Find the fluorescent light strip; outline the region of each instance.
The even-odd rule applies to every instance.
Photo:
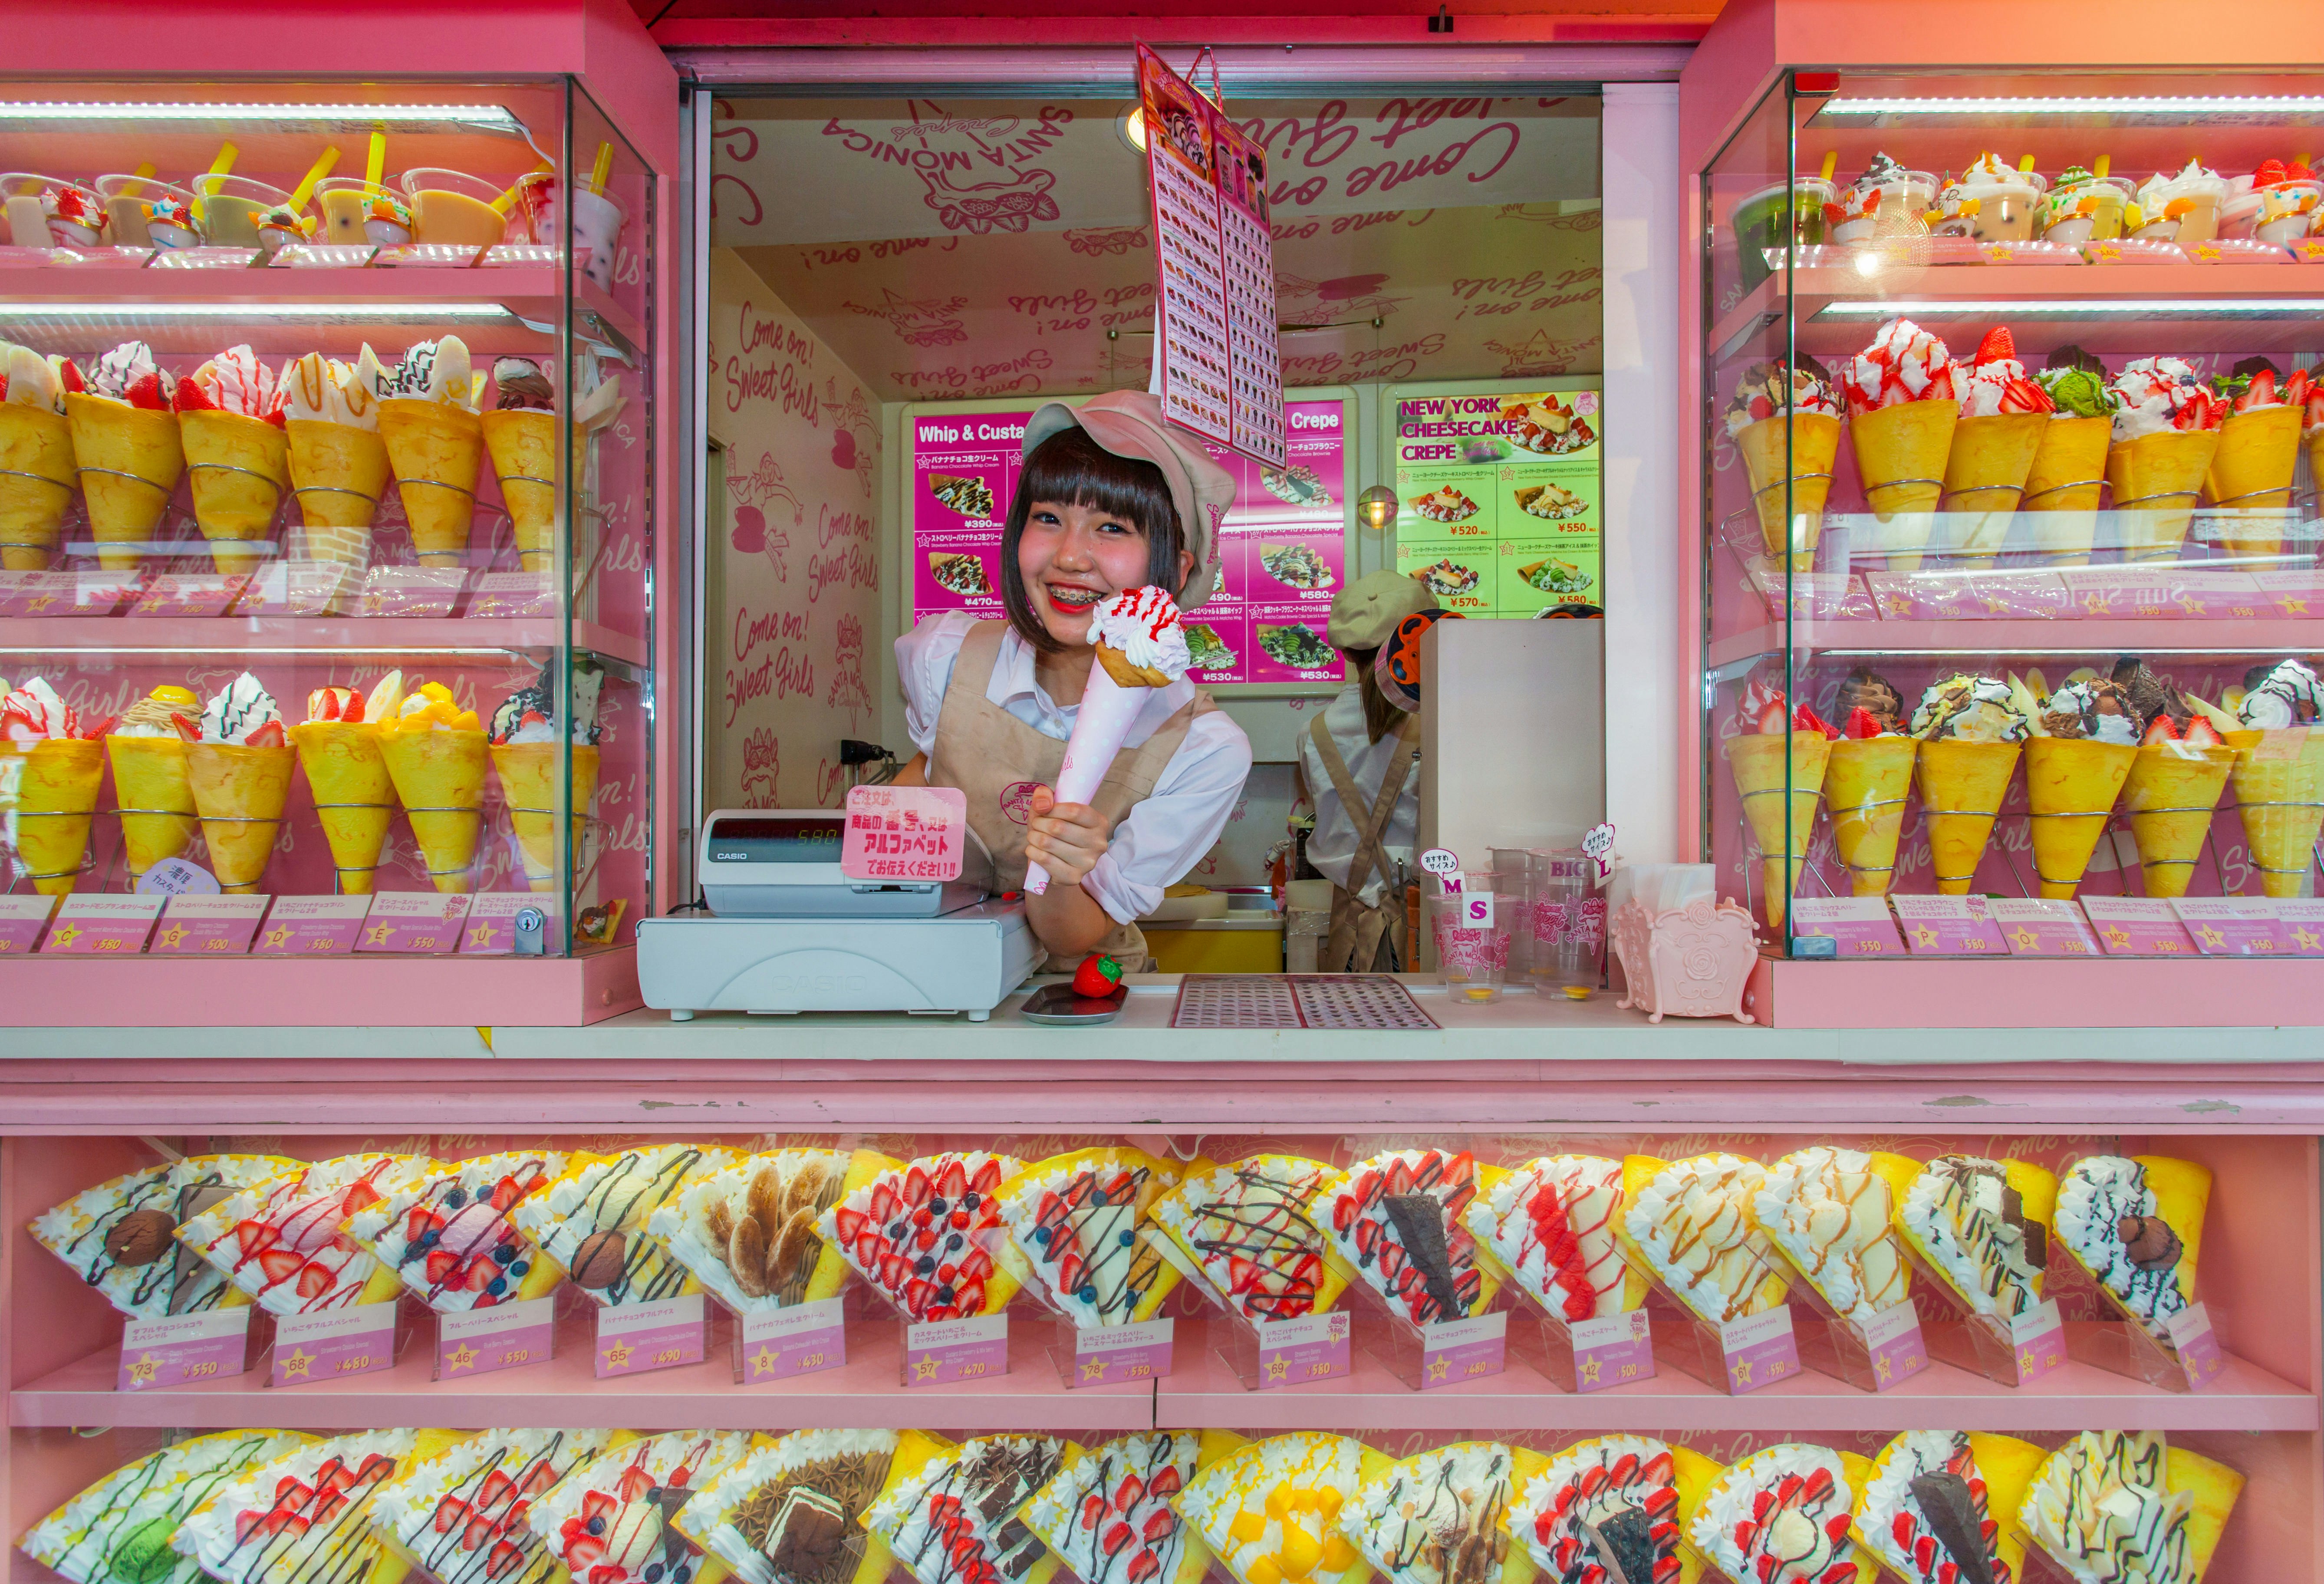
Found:
[[[23,102],[0,101],[0,121],[73,123],[130,122],[139,123],[242,121],[299,124],[324,122],[393,126],[417,124],[454,123],[495,129],[512,136],[521,135],[525,128],[506,107],[491,105],[358,105],[347,104]]]
[[[2072,117],[2099,115],[2152,116],[2182,120],[2205,118],[2262,119],[2273,122],[2324,114],[2324,97],[2313,96],[2149,97],[1926,98],[1832,98],[1816,111],[1814,121],[1858,124],[1890,117]]]
[[[508,321],[516,317],[500,305],[465,303],[418,304],[323,304],[203,302],[196,303],[0,303],[0,319],[79,318],[104,319],[180,318],[249,320],[256,317],[270,320],[363,322],[376,320],[428,320]]]
[[[1829,320],[1882,320],[1897,317],[1938,318],[1974,317],[2069,319],[2159,318],[2181,319],[2275,318],[2324,315],[2324,299],[2294,299],[2056,301],[1904,300],[1855,299],[1826,303],[1813,317]]]

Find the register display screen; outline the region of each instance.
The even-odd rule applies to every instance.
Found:
[[[710,830],[709,854],[712,862],[794,863],[837,863],[841,857],[844,816],[836,813],[828,815],[730,818],[715,821]]]

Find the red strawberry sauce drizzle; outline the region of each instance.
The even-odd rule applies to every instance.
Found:
[[[913,1321],[925,1322],[982,1314],[994,1260],[985,1244],[1001,1223],[993,1192],[1002,1179],[1001,1162],[985,1156],[972,1177],[964,1156],[946,1155],[910,1164],[902,1174],[885,1172],[870,1185],[862,1207],[844,1203],[834,1211],[840,1243],[860,1272],[905,1309]]]

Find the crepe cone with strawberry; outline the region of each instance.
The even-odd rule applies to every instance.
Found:
[[[190,786],[187,741],[178,733],[174,717],[198,720],[203,701],[185,686],[164,685],[123,713],[106,733],[105,743],[112,771],[126,866],[133,881],[161,861],[180,855],[190,844],[198,823]]]
[[[1914,772],[1931,849],[1934,883],[1940,895],[1965,895],[1969,889],[2032,726],[2007,682],[1963,673],[1941,680],[1926,690],[1909,723],[1909,733],[1920,742]]]
[[[2012,699],[2029,722],[2031,734],[2024,746],[2026,785],[2034,866],[2043,898],[2072,898],[2107,825],[2115,802],[2136,759],[2146,723],[2124,686],[2092,676],[2079,676],[2037,703],[2032,689],[2013,676]]]
[[[2027,376],[2007,327],[1997,327],[1986,334],[1962,383],[1960,411],[1945,466],[1941,511],[1957,516],[1950,545],[1958,557],[1987,561],[2002,548],[2050,424],[2053,403],[2046,390]]]
[[[456,336],[445,336],[438,342],[424,342],[407,351],[379,408],[379,430],[396,478],[415,552],[424,566],[462,566],[468,546],[483,452],[483,429],[475,409],[484,381],[471,371],[468,350]]]
[[[188,748],[189,780],[202,826],[213,871],[226,893],[254,893],[276,841],[296,760],[273,699],[254,676],[245,671],[206,704],[198,723],[180,714],[172,722]]]
[[[2153,690],[2147,699],[2157,704],[2123,787],[2123,802],[2142,867],[2144,894],[2153,898],[2184,897],[2208,837],[2216,810],[2237,757],[2210,717],[2172,688],[2153,680],[2140,661],[2118,662],[2115,679],[2127,678],[2134,702],[2141,700],[2143,677]]]
[[[1840,736],[1831,741],[1822,782],[1824,803],[1832,825],[1836,857],[1850,874],[1853,896],[1885,896],[1892,881],[1918,743],[1904,732],[1903,696],[1886,679],[1860,666],[1840,683],[1834,711],[1844,723]]]
[[[1943,343],[1905,318],[1884,322],[1870,346],[1841,365],[1835,379],[1846,401],[1852,447],[1865,496],[1879,524],[1879,546],[1892,572],[1918,570],[1928,545],[1960,409],[1961,374]]]
[[[106,762],[101,740],[111,721],[85,724],[44,680],[34,677],[0,700],[0,809],[19,868],[41,895],[69,895],[86,861],[89,833]]]
[[[576,660],[571,675],[571,731],[560,734],[554,721],[553,674],[546,665],[537,682],[508,696],[495,711],[488,732],[491,758],[499,776],[530,889],[546,893],[558,889],[560,855],[557,833],[561,823],[569,832],[570,874],[577,879],[582,869],[582,840],[599,774],[601,756],[597,707],[603,672],[592,661]],[[569,807],[563,790],[569,752]]]
[[[999,1312],[1017,1291],[1018,1278],[1001,1265],[1000,1251],[1008,1233],[1000,1207],[1000,1190],[1024,1168],[1014,1157],[978,1151],[947,1154],[887,1165],[823,1213],[819,1224],[823,1236],[898,1313],[914,1323],[975,1317]]]
[[[411,1562],[420,1576],[443,1584],[548,1584],[563,1571],[546,1543],[529,1524],[530,1510],[568,1475],[608,1449],[635,1440],[628,1431],[566,1428],[497,1429],[466,1437],[440,1456],[412,1462],[383,1486],[373,1505],[373,1531],[392,1547],[392,1563]],[[447,1379],[470,1374],[455,1350],[447,1365]],[[376,1571],[365,1584],[383,1584]]]
[[[2175,560],[2180,555],[2204,482],[2219,443],[2227,404],[2195,379],[2190,366],[2176,357],[2152,357],[2127,364],[2108,387],[2116,404],[2107,474],[2126,561]]]
[[[2301,425],[2301,445],[2308,458],[2311,494],[2324,501],[2324,364],[2314,368],[2300,371],[2296,377],[2304,380]]]
[[[1724,416],[1727,430],[1744,463],[1765,545],[1770,556],[1788,557],[1788,566],[1796,572],[1812,568],[1841,428],[1840,401],[1821,368],[1804,356],[1791,364],[1755,364],[1745,372]]]
[[[609,1441],[607,1450],[580,1466],[528,1507],[524,1520],[562,1566],[553,1577],[575,1584],[720,1584],[729,1571],[724,1562],[706,1554],[671,1521],[679,1510],[748,1454],[752,1441],[749,1432],[688,1430]]]
[[[2299,898],[2317,861],[2315,848],[2324,824],[2324,691],[2314,670],[2298,658],[2287,658],[2272,667],[2263,664],[2248,671],[2243,691],[2227,695],[2235,712],[2231,728],[2222,734],[2238,756],[2231,778],[2236,793],[2252,865],[2260,871],[2264,895],[2273,898]]]
[[[401,1280],[361,1242],[340,1230],[349,1217],[419,1181],[438,1164],[423,1156],[366,1153],[307,1164],[235,1193],[180,1224],[176,1238],[267,1311],[277,1315],[308,1313],[393,1299],[401,1290]]]
[[[61,525],[72,501],[78,477],[64,401],[67,391],[79,390],[80,374],[69,361],[0,341],[0,570],[34,571],[46,569],[58,544]]]
[[[2032,517],[2024,526],[2034,548],[2051,566],[2087,566],[2095,543],[2098,517],[2112,433],[2112,403],[2102,363],[2078,347],[2063,347],[2051,354],[2046,368],[2034,377],[2053,404],[2026,479],[2018,511]]]
[[[1754,686],[1746,690],[1742,733],[1726,741],[1723,750],[1762,858],[1766,917],[1771,927],[1780,930],[1810,843],[1831,744],[1840,734],[1804,705],[1787,712],[1783,694]]]
[[[470,891],[482,825],[482,792],[487,764],[487,740],[475,711],[462,709],[447,686],[429,682],[406,695],[399,710],[378,722],[380,749],[396,794],[402,804],[431,879],[438,892],[454,894]]]
[[[152,540],[186,467],[180,426],[171,406],[176,380],[157,368],[150,345],[130,341],[102,355],[67,386],[64,403],[78,471],[101,568],[109,571],[134,570],[140,563],[140,548]]]
[[[290,474],[303,523],[306,552],[310,560],[347,569],[349,576],[368,564],[374,520],[390,475],[389,456],[380,434],[380,391],[390,380],[367,344],[353,366],[313,352],[285,365],[278,382],[284,399]]]
[[[308,720],[288,729],[288,737],[298,752],[334,862],[338,891],[346,895],[371,894],[381,852],[397,805],[395,790],[381,747],[380,721],[401,714],[403,700],[402,672],[392,672],[365,694],[346,687],[328,686],[309,693]]]
[[[1319,1161],[1283,1155],[1261,1155],[1225,1165],[1197,1157],[1176,1185],[1154,1203],[1151,1219],[1163,1236],[1157,1249],[1231,1313],[1245,1322],[1268,1322],[1330,1312],[1354,1275],[1314,1217],[1314,1208],[1339,1184],[1342,1173]]]
[[[2204,486],[2208,500],[2229,516],[2219,527],[2218,544],[2236,556],[2274,556],[2282,552],[2284,518],[2301,447],[2301,421],[2308,398],[2308,372],[2296,371],[2279,386],[2279,373],[2266,359],[2255,357],[2237,364],[2233,373],[2213,382],[2228,405]]]
[[[173,396],[198,525],[209,543],[216,569],[228,575],[246,574],[260,566],[289,475],[289,446],[282,393],[276,387],[272,373],[244,344],[217,355],[177,384]]]

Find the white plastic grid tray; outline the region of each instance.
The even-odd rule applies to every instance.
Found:
[[[1386,975],[1193,975],[1182,980],[1170,1026],[1175,1028],[1366,1030],[1434,1030],[1439,1027],[1396,979]]]

